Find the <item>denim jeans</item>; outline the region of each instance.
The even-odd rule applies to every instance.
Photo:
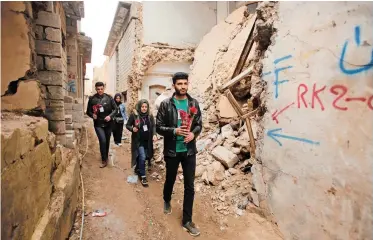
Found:
[[[98,138],[100,147],[101,157],[102,161],[107,161],[108,159],[109,150],[111,133],[112,133],[112,128],[110,125],[106,127],[95,127],[96,134]]]
[[[138,150],[138,164],[141,178],[142,176],[146,176],[145,166],[146,156],[146,149],[142,146],[140,146]]]
[[[192,220],[193,205],[195,192],[194,187],[195,174],[196,164],[196,155],[188,156],[186,151],[181,153],[177,153],[175,157],[165,157],[166,167],[166,178],[164,186],[163,197],[165,202],[170,202],[173,190],[173,188],[176,178],[179,165],[181,163],[183,171],[184,181],[184,191],[183,212],[183,216],[182,223],[184,224]]]

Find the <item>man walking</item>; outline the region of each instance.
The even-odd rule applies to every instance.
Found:
[[[95,131],[99,141],[102,162],[99,168],[103,168],[107,166],[109,151],[110,142],[110,138],[112,131],[112,120],[116,113],[117,107],[112,97],[104,92],[104,82],[96,82],[95,87],[97,93],[89,98],[87,109],[87,115],[92,118],[93,118]]]
[[[196,148],[196,139],[201,132],[202,128],[202,118],[198,102],[187,93],[188,89],[188,74],[180,72],[174,74],[172,79],[175,92],[171,98],[167,98],[161,103],[157,113],[156,128],[157,133],[164,136],[164,157],[166,164],[166,177],[163,194],[164,202],[164,214],[171,214],[172,210],[171,205],[171,197],[180,162],[183,168],[184,182],[184,193],[183,212],[182,227],[193,236],[197,236],[201,233],[192,221],[192,217],[194,196],[194,185],[197,149]],[[192,121],[191,126],[187,121],[192,114]]]

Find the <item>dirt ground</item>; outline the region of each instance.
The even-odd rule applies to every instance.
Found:
[[[88,151],[83,160],[82,169],[85,193],[85,218],[83,232],[83,239],[92,239],[97,240],[108,239],[123,240],[148,239],[181,240],[193,238],[181,228],[181,223],[183,196],[183,183],[178,180],[175,184],[172,202],[173,210],[172,215],[164,215],[163,210],[163,201],[162,196],[164,176],[161,170],[155,167],[148,174],[149,188],[145,188],[139,183],[127,183],[127,177],[134,174],[130,166],[130,146],[127,142],[119,148],[112,143],[111,148],[112,155],[107,168],[99,169],[100,157],[98,141],[92,127],[88,127],[88,134],[89,144]],[[197,238],[214,240],[218,239],[253,240],[274,240],[281,239],[269,222],[254,213],[246,213],[242,216],[224,216],[214,211],[210,204],[211,200],[208,196],[201,196],[196,191],[193,214],[193,220],[200,229],[201,235]],[[81,224],[81,203],[75,222],[70,239],[79,239]],[[98,209],[106,210],[108,214],[104,217],[92,217],[92,212]],[[155,171],[163,175],[161,180],[157,181],[150,176]]]

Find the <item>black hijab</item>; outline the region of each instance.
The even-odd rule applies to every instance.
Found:
[[[122,104],[121,98],[121,94],[119,93],[117,93],[116,95],[115,93],[114,100],[118,107],[121,103]],[[117,102],[116,99],[119,95],[120,101],[121,102]]]
[[[149,102],[147,100],[143,99],[139,101],[138,102],[136,106],[136,109],[138,113],[141,117],[147,117],[149,114]],[[141,108],[142,104],[143,104],[146,103],[148,107],[147,110],[147,111],[148,112],[144,113],[141,112]]]

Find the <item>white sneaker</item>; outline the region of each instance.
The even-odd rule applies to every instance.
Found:
[[[119,142],[118,146],[122,146],[121,142],[120,144]]]

